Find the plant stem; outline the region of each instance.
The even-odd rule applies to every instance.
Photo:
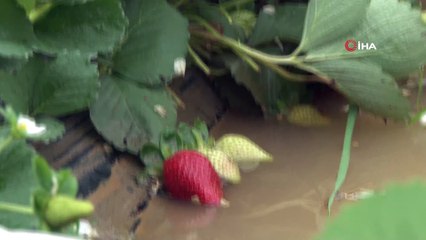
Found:
[[[210,75],[210,71],[211,72],[209,68],[198,55],[188,44],[188,51],[190,55],[193,59],[196,64],[206,75]]]
[[[236,50],[233,51],[245,62],[256,72],[259,72],[260,70],[260,68],[258,64],[249,56],[248,56],[244,53],[240,51]]]
[[[15,204],[12,203],[0,202],[0,211],[5,211],[18,213],[28,215],[34,215],[34,213],[33,208],[28,206]]]
[[[14,140],[14,139],[10,134],[7,138],[0,142],[0,154],[4,149],[5,148]]]
[[[29,20],[33,23],[37,22],[38,20],[52,9],[54,5],[52,2],[48,2],[40,7],[32,10],[29,15]]]
[[[354,105],[350,105],[344,139],[342,154],[339,168],[335,184],[335,187],[329,199],[328,204],[328,213],[330,216],[331,212],[332,205],[337,194],[343,184],[344,183],[349,166],[351,149],[352,137],[358,113],[358,106]]]
[[[295,56],[280,56],[268,54],[265,53],[250,47],[238,41],[228,37],[222,35],[217,31],[205,20],[197,16],[192,16],[192,15],[187,17],[195,21],[204,27],[205,27],[208,32],[193,32],[194,34],[210,39],[218,41],[234,50],[237,50],[243,52],[249,56],[255,59],[267,62],[278,64],[294,65],[297,60]]]
[[[419,109],[421,104],[421,100],[423,91],[424,73],[424,66],[421,66],[419,70],[418,90],[417,96],[416,107],[418,111]]]

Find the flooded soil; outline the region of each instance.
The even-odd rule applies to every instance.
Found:
[[[226,133],[237,133],[246,135],[274,156],[274,162],[261,165],[253,171],[243,173],[242,183],[225,187],[225,198],[231,202],[230,208],[206,208],[161,197],[155,198],[141,215],[141,223],[136,233],[136,239],[153,240],[240,240],[278,239],[309,240],[323,227],[327,219],[326,202],[333,188],[339,163],[346,120],[342,101],[331,100],[321,105],[321,110],[333,120],[330,126],[318,128],[302,128],[274,120],[229,114],[213,129],[212,133],[216,138]],[[408,127],[402,124],[386,123],[382,120],[362,113],[358,119],[354,135],[350,168],[342,192],[350,192],[362,188],[378,190],[388,183],[416,178],[424,178],[426,174],[426,162],[423,158],[426,154],[426,130],[419,127]],[[351,204],[347,201],[340,201],[332,206],[334,215],[343,204]]]

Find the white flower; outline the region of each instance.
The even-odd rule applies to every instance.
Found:
[[[182,57],[175,59],[174,64],[174,71],[176,75],[181,76],[185,75],[186,66],[186,62],[185,58],[180,58]]]
[[[269,5],[265,5],[262,10],[264,13],[270,15],[274,15],[275,13],[275,7],[273,5],[267,4]]]
[[[17,126],[19,130],[23,132],[28,136],[36,136],[42,134],[46,131],[46,127],[43,125],[37,125],[35,121],[31,118],[23,115],[19,115],[17,122]]]
[[[78,235],[91,239],[95,239],[99,237],[98,232],[93,228],[89,222],[90,221],[84,220],[80,220],[79,223]]]
[[[420,119],[420,123],[422,126],[426,126],[426,113],[423,113]]]

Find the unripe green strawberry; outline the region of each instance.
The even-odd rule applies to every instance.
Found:
[[[234,134],[226,134],[219,139],[216,144],[216,149],[220,150],[229,156],[233,161],[238,162],[247,162],[251,161],[258,162],[269,162],[273,160],[272,156],[256,144],[246,137],[242,135]]]
[[[208,159],[212,164],[215,170],[221,178],[228,182],[235,184],[239,183],[241,180],[240,172],[237,164],[228,157],[228,155],[221,151],[216,149],[206,148],[204,148],[199,150],[199,152],[206,156]]]
[[[296,125],[304,127],[315,127],[329,125],[330,121],[327,117],[323,116],[316,108],[310,105],[298,105],[294,107],[293,108],[288,116],[288,121],[293,124]]]
[[[47,223],[52,227],[56,228],[63,227],[78,220],[78,219],[90,216],[93,212],[94,208],[91,202],[87,201],[74,199],[66,196],[57,195],[51,198],[49,202],[44,216]]]

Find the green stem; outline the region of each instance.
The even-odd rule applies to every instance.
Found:
[[[419,70],[418,90],[417,96],[416,107],[418,111],[420,109],[421,101],[423,90],[424,72],[424,66],[421,66]]]
[[[18,213],[28,215],[34,215],[34,213],[33,208],[28,206],[15,204],[11,203],[0,202],[0,211],[5,211]]]
[[[197,16],[190,15],[188,18],[192,19],[204,27],[205,27],[208,33],[202,32],[197,32],[193,33],[203,37],[218,41],[223,44],[233,49],[234,50],[243,52],[249,56],[258,60],[278,64],[293,65],[297,62],[297,58],[294,56],[283,56],[267,54],[258,50],[252,48],[238,41],[228,37],[222,35],[217,31],[205,20]]]
[[[299,68],[319,76],[319,79],[315,79],[326,84],[330,84],[332,80],[320,72],[316,69],[306,65],[293,53],[293,54],[287,56],[271,55],[252,48],[240,42],[228,37],[222,35],[215,29],[205,20],[197,16],[191,15],[187,17],[195,21],[205,28],[209,32],[193,32],[192,34],[200,36],[208,39],[217,41],[226,46],[232,49],[235,52],[240,54],[238,55],[244,54],[260,62],[269,67],[280,75],[290,80],[299,81],[307,81],[307,78],[300,75],[293,74],[286,71],[277,65],[290,65],[295,66]]]
[[[54,6],[55,5],[51,2],[48,2],[40,7],[32,10],[29,15],[29,20],[33,23],[37,22],[38,20],[51,10]]]
[[[190,55],[193,59],[196,64],[206,75],[210,75],[210,71],[211,72],[209,68],[198,55],[188,44],[188,51]]]
[[[342,154],[339,168],[336,180],[334,189],[329,199],[328,204],[328,213],[330,216],[331,212],[332,205],[337,194],[343,184],[344,183],[349,166],[351,149],[352,137],[358,113],[358,107],[354,105],[350,105],[344,139]]]
[[[11,142],[12,144],[12,142],[14,139],[10,134],[7,138],[0,142],[0,154]]]
[[[260,71],[260,67],[259,66],[251,57],[240,51],[236,50],[233,51],[245,62],[256,72],[258,72]]]

